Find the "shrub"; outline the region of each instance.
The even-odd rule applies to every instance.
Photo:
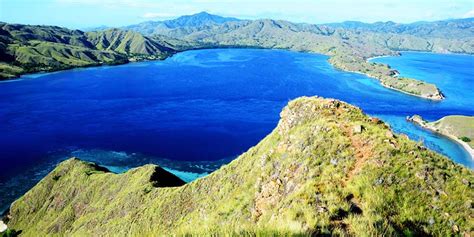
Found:
[[[465,136],[459,138],[461,139],[461,140],[465,142],[471,142],[471,139]]]

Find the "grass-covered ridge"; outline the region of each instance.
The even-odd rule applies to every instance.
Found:
[[[161,179],[154,175],[158,167],[149,165],[137,168],[122,174],[113,174],[94,165],[73,158],[60,164],[36,186],[11,206],[8,224],[10,229],[21,230],[24,236],[53,235],[91,235],[96,236],[210,234],[344,234],[356,236],[430,234],[440,236],[469,234],[474,228],[472,217],[472,204],[474,176],[473,172],[403,136],[394,134],[387,125],[375,118],[370,118],[359,109],[341,101],[314,97],[304,97],[290,102],[281,113],[281,119],[276,129],[258,144],[227,165],[205,177],[178,187],[168,187],[171,176]]]

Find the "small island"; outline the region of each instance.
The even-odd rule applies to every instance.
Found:
[[[441,134],[450,138],[462,145],[465,149],[470,155],[473,160],[474,158],[474,116],[464,116],[456,115],[448,116],[444,117],[439,120],[432,122],[428,122],[418,115],[411,116],[406,119],[428,130]]]

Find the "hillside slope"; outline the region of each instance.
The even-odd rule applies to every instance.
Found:
[[[89,66],[107,64],[116,64],[125,63],[131,60],[154,59],[161,59],[175,52],[175,50],[161,44],[161,41],[146,37],[134,32],[113,29],[105,31],[85,33],[81,31],[52,26],[38,26],[0,23],[0,79],[5,78],[12,78],[24,73],[43,71],[51,71],[77,67]]]
[[[97,49],[101,50],[105,50],[112,51],[128,55],[165,55],[174,53],[174,49],[162,45],[156,41],[148,37],[146,37],[138,33],[131,31],[125,31],[118,29],[109,29],[104,31],[88,32],[86,34],[88,39]]]
[[[346,29],[350,29],[360,31],[369,31],[381,33],[390,33],[410,35],[427,38],[429,37],[434,38],[439,38],[454,39],[458,38],[474,37],[474,18],[466,18],[462,19],[457,19],[428,22],[418,22],[407,24],[402,24],[389,21],[387,22],[366,23],[354,21],[348,21],[340,23],[328,24],[324,24],[336,28],[338,27]]]
[[[456,141],[462,145],[468,152],[474,160],[474,116],[470,116],[454,115],[446,116],[436,121],[431,122],[425,121],[422,117],[418,115],[413,116],[408,118],[408,120],[424,128],[432,131],[438,133],[442,134]]]
[[[437,121],[430,123],[433,126],[438,130],[442,131],[446,133],[451,134],[461,139],[464,139],[474,150],[474,116],[466,116],[455,115],[451,116],[447,116]]]
[[[12,204],[7,224],[10,229],[21,230],[23,236],[53,235],[87,235],[100,236],[198,234],[243,234],[248,233],[267,234],[344,234],[357,236],[430,235],[445,236],[457,234],[470,234],[474,228],[472,206],[474,176],[473,172],[454,163],[445,157],[431,151],[405,137],[393,134],[387,125],[375,118],[370,118],[358,108],[336,100],[313,97],[296,99],[288,104],[281,113],[281,119],[275,130],[257,145],[227,165],[205,177],[178,187],[166,187],[168,179],[161,179],[154,174],[157,168],[150,165],[134,169],[122,174],[114,174],[91,164],[73,158],[62,163],[24,196]]]

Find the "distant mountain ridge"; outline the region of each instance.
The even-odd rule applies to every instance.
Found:
[[[391,21],[383,22],[367,23],[356,21],[346,21],[339,23],[309,24],[305,23],[291,23],[295,25],[304,25],[308,27],[321,27],[332,28],[332,30],[339,28],[346,30],[367,31],[380,33],[406,34],[421,37],[456,38],[474,37],[474,18],[465,18],[461,19],[454,19],[435,21],[431,22],[425,21],[404,24]],[[194,30],[199,30],[208,29],[212,26],[221,25],[231,22],[229,25],[236,25],[232,22],[248,22],[252,20],[244,20],[236,18],[226,17],[210,14],[206,12],[201,12],[196,14],[183,16],[172,20],[160,21],[148,21],[133,25],[122,27],[124,29],[136,31],[146,35],[157,34],[166,34],[173,29],[182,28],[194,28]],[[254,21],[264,21],[268,19],[253,20]],[[283,22],[288,21],[276,20]]]
[[[236,18],[230,17],[224,17],[207,13],[208,12],[202,12],[195,14],[191,15],[187,15],[179,17],[176,19],[163,21],[163,23],[167,26],[171,28],[186,27],[195,27],[212,24],[220,24],[232,21],[239,21],[241,20]]]
[[[159,32],[181,28],[201,28],[203,27],[217,25],[229,22],[241,21],[240,19],[229,17],[224,17],[207,13],[208,12],[201,12],[196,14],[182,16],[172,20],[158,21],[148,21],[133,25],[122,27],[122,29],[135,31],[146,35],[159,34]]]
[[[385,22],[365,23],[357,21],[347,21],[340,23],[323,24],[331,27],[362,31],[369,31],[381,33],[386,33],[407,34],[422,37],[456,38],[474,37],[474,18],[466,18],[462,19],[456,19],[436,21],[431,22],[423,21],[406,24],[402,24],[389,21]]]

